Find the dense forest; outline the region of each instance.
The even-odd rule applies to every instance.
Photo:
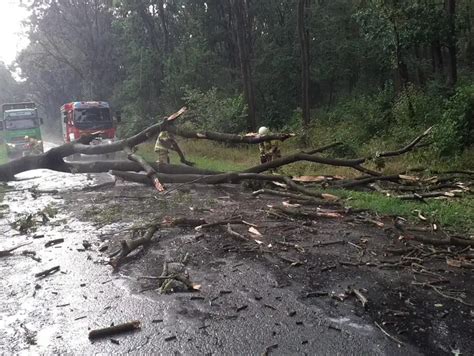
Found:
[[[122,133],[135,132],[185,104],[193,110],[186,124],[218,131],[237,133],[255,129],[264,123],[274,130],[290,129],[300,133],[310,143],[340,139],[345,140],[348,155],[362,145],[381,138],[388,144],[402,141],[435,124],[433,152],[437,155],[458,155],[474,144],[474,4],[469,0],[135,0],[33,0],[27,5],[32,13],[26,24],[30,44],[17,56],[16,65],[23,81],[16,84],[5,67],[0,68],[1,100],[31,99],[41,104],[50,126],[59,127],[59,106],[71,100],[107,100],[123,112]]]

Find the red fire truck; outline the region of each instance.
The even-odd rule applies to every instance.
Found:
[[[107,143],[112,142],[116,137],[116,126],[114,122],[110,107],[108,103],[103,101],[81,101],[79,102],[73,102],[65,104],[61,107],[61,111],[63,124],[63,130],[65,142],[71,142],[77,140],[82,136],[100,133],[94,143],[98,143],[102,142]],[[116,121],[120,123],[120,113],[116,112]]]

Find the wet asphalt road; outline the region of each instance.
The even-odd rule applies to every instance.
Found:
[[[32,171],[18,176],[31,179],[8,184],[16,190],[6,194],[3,203],[8,205],[1,220],[1,250],[27,242],[32,243],[15,251],[12,256],[0,258],[0,351],[4,355],[97,354],[233,355],[291,354],[330,355],[416,355],[418,351],[410,346],[400,347],[382,334],[380,330],[352,314],[332,320],[323,308],[304,304],[292,290],[280,288],[272,271],[259,264],[241,261],[233,258],[225,259],[203,271],[194,271],[191,278],[202,285],[199,293],[180,293],[162,295],[152,290],[139,293],[137,279],[145,274],[145,268],[136,267],[116,274],[106,263],[106,256],[97,251],[100,242],[98,235],[107,231],[110,227],[99,230],[91,224],[79,221],[65,208],[62,196],[70,190],[110,179],[108,175],[72,175],[46,171]],[[36,232],[22,235],[10,227],[10,223],[27,213],[36,213],[51,204],[60,211],[48,224],[39,226]],[[142,326],[140,331],[91,342],[88,338],[88,330],[139,319]],[[60,265],[60,271],[42,279],[36,278],[34,274],[56,265]],[[41,194],[34,200],[27,189],[33,187],[40,190],[58,190],[58,194]],[[64,243],[46,248],[45,242],[64,237]],[[35,251],[40,263],[20,253],[26,250]],[[152,251],[165,257],[170,252],[163,248]],[[84,250],[83,239],[92,244],[92,250]],[[183,242],[192,237],[184,235],[175,238]],[[45,235],[41,238],[33,239],[34,235]],[[232,294],[221,293],[232,289]]]

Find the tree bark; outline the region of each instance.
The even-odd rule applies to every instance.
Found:
[[[400,42],[400,37],[399,32],[397,26],[393,23],[393,27],[395,38],[395,52],[396,58],[397,72],[399,83],[399,89],[405,89],[409,81],[408,68],[403,58],[402,50]]]
[[[310,110],[309,93],[310,71],[309,38],[309,30],[307,30],[305,24],[306,10],[308,6],[308,0],[299,0],[297,10],[298,14],[297,19],[297,24],[299,37],[301,58],[301,98],[303,126],[307,132],[310,122]]]
[[[45,153],[35,156],[28,156],[17,159],[0,166],[0,181],[7,181],[14,180],[15,175],[22,172],[35,169],[48,169],[63,172],[83,172],[88,169],[94,172],[102,172],[107,171],[105,167],[111,169],[120,167],[136,169],[138,163],[130,162],[126,163],[122,162],[112,161],[102,163],[94,162],[81,163],[77,162],[67,163],[62,159],[77,153],[90,155],[110,153],[120,151],[137,145],[159,134],[163,129],[186,138],[207,139],[219,142],[255,144],[272,140],[279,140],[283,141],[295,135],[289,134],[278,134],[262,136],[244,136],[212,132],[196,132],[169,126],[169,122],[175,119],[185,111],[184,108],[172,115],[164,122],[156,124],[129,138],[124,139],[108,144],[90,146],[86,144],[90,137],[84,137],[84,140],[76,142],[68,143],[53,148]],[[197,172],[195,168],[188,167],[188,172]],[[187,168],[179,168],[183,171]],[[212,175],[217,172],[211,172]]]
[[[424,86],[425,82],[425,77],[421,64],[423,59],[421,53],[418,43],[414,45],[414,50],[416,61],[417,84],[420,86]]]
[[[169,33],[166,18],[164,5],[164,1],[162,0],[158,0],[158,12],[161,24],[164,40],[164,49],[165,53],[169,53],[170,51],[170,44]]]
[[[433,71],[435,74],[442,75],[444,72],[443,60],[440,41],[438,37],[436,40],[435,40],[431,43],[432,61]]]
[[[235,23],[234,27],[237,43],[244,95],[248,108],[247,127],[249,131],[255,131],[256,127],[256,106],[255,93],[252,74],[251,54],[252,50],[251,46],[251,32],[247,0],[232,0],[232,6],[234,13],[234,17]]]
[[[456,84],[457,80],[457,47],[456,42],[457,40],[455,24],[456,0],[446,0],[445,4],[448,21],[448,31],[447,46],[448,50],[447,73],[447,80],[446,84],[448,87],[452,87]]]

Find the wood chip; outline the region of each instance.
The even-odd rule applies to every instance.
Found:
[[[259,236],[263,236],[257,229],[252,226],[252,227],[249,228],[248,231],[249,232],[252,234]]]

